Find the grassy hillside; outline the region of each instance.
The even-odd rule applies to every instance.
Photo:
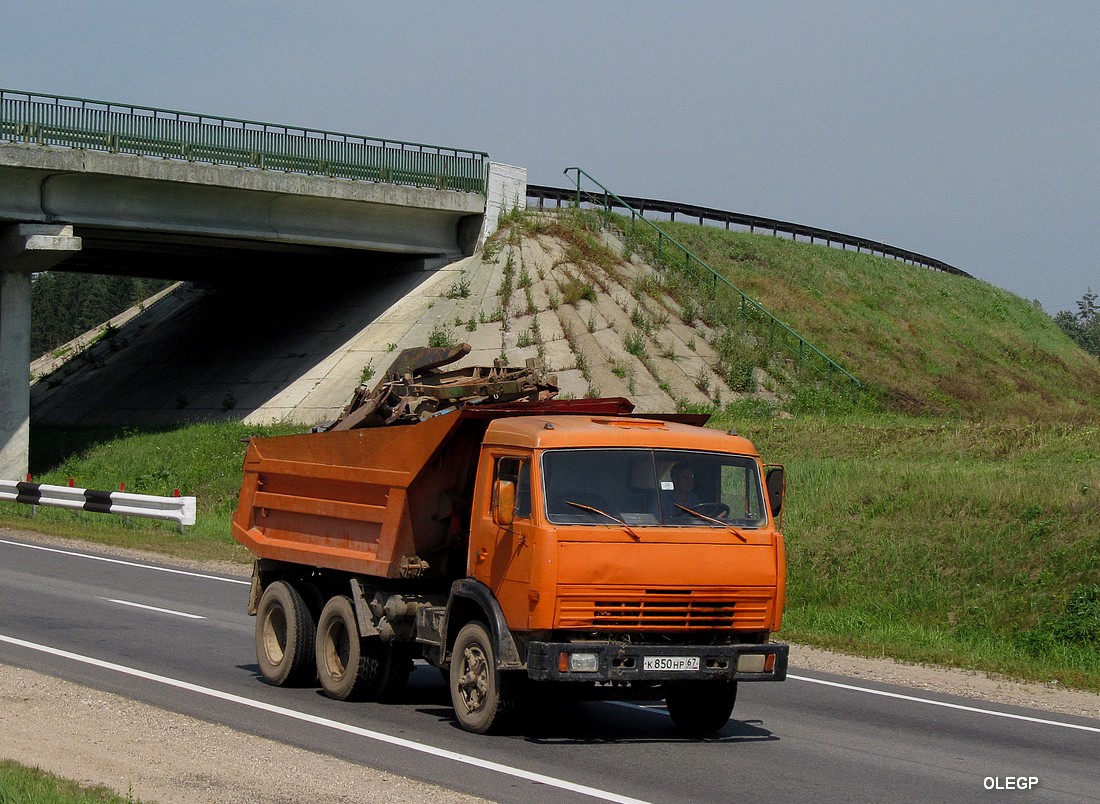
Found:
[[[1080,349],[1035,305],[987,283],[874,256],[769,237],[679,223],[664,223],[660,226],[735,285],[852,372],[891,410],[926,415],[956,415],[984,420],[1043,421],[1093,420],[1100,414],[1100,361]]]
[[[783,638],[864,653],[956,665],[1100,690],[1100,439],[1100,361],[1081,351],[1034,305],[984,283],[861,254],[689,225],[666,225],[676,238],[860,378],[867,388],[862,404],[813,406],[796,394],[785,402],[744,399],[711,408],[715,428],[736,429],[756,442],[767,460],[788,466],[788,496],[785,518],[789,555],[788,608]],[[164,523],[136,521],[122,528],[116,520],[42,509],[33,521],[19,506],[0,506],[0,524],[42,529],[181,555],[248,559],[228,535],[236,497],[245,436],[272,431],[231,424],[193,426],[167,433],[95,432],[38,428],[32,431],[32,470],[40,481],[63,483],[72,475],[89,488],[126,488],[164,495],[176,487],[199,498],[199,523],[182,537]],[[670,310],[706,307],[706,300],[692,301],[689,286],[671,281],[646,284],[645,293],[678,295]],[[563,288],[560,305],[587,305],[580,295],[573,302]],[[738,325],[727,319],[712,338]]]

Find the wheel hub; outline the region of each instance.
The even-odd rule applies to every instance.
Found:
[[[483,652],[475,646],[469,646],[464,650],[462,667],[463,673],[458,685],[464,703],[468,711],[473,712],[478,710],[484,705],[488,686],[488,663]]]

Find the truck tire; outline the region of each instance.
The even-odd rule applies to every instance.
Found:
[[[735,704],[737,688],[737,682],[680,682],[670,685],[666,695],[666,707],[676,726],[685,732],[695,735],[704,735],[714,733],[726,725],[730,718]]]
[[[325,605],[318,620],[316,638],[316,665],[318,677],[325,694],[339,700],[359,700],[365,698],[372,679],[366,668],[371,658],[369,652],[362,649],[364,641],[360,636],[354,609],[350,596],[338,595],[329,599]]]
[[[383,642],[377,637],[372,637],[366,641],[382,643],[374,649],[380,649],[381,654],[377,659],[377,670],[378,676],[373,689],[369,694],[372,699],[382,702],[392,702],[401,696],[405,690],[414,665],[411,648],[407,645],[393,642],[387,643]]]
[[[256,617],[255,645],[258,665],[264,680],[277,687],[314,682],[316,665],[314,654],[316,623],[302,596],[294,586],[284,581],[275,581],[267,586],[258,605]]]
[[[464,626],[457,635],[450,664],[449,682],[452,702],[459,724],[466,730],[476,733],[486,733],[499,728],[511,712],[514,702],[508,694],[508,685],[497,667],[493,641],[487,627],[479,621],[473,621]]]
[[[346,596],[337,596],[330,599],[323,609],[317,624],[316,639],[316,671],[322,687],[328,696],[341,700],[365,700],[388,702],[400,696],[406,687],[413,665],[410,649],[406,645],[383,641],[377,636],[363,638],[359,635],[357,620],[351,599]]]

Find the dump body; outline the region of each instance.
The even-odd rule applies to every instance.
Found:
[[[532,415],[536,412],[615,415],[631,409],[626,399],[555,401],[463,409],[416,424],[253,439],[246,450],[239,504],[232,523],[233,536],[258,557],[385,578],[449,575],[447,562],[456,546],[461,550],[458,572],[465,566],[464,544],[458,544],[468,529],[474,474],[484,433],[493,419]]]
[[[453,439],[459,416],[442,416],[417,425],[342,431],[253,440],[246,451],[241,499],[233,523],[234,536],[258,557],[386,578],[421,573],[416,557],[434,557],[446,547],[455,500],[478,446],[473,440],[455,438],[447,451],[440,447]]]

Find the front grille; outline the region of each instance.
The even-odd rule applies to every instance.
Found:
[[[586,591],[564,590],[559,593],[557,609],[557,627],[575,629],[667,631],[754,630],[767,629],[770,617],[771,595],[754,592],[730,591],[724,592],[647,589],[634,592],[615,590],[614,594],[592,590]]]

